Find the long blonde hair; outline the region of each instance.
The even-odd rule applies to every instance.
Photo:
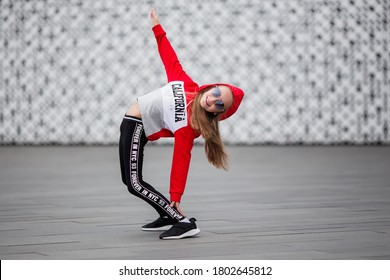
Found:
[[[221,169],[228,170],[228,166],[229,160],[220,134],[219,127],[219,114],[215,114],[207,111],[203,109],[200,105],[200,100],[202,97],[204,92],[208,90],[207,88],[197,94],[194,99],[191,108],[192,113],[191,114],[190,123],[192,128],[199,133],[200,133],[205,140],[205,151],[208,161],[217,168]]]

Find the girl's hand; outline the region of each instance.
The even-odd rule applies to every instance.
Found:
[[[170,205],[170,207],[172,207],[176,209],[181,215],[185,216],[183,212],[180,207],[180,203],[178,202],[172,201]]]
[[[159,19],[157,15],[156,10],[153,8],[151,11],[150,15],[153,27],[160,24]]]

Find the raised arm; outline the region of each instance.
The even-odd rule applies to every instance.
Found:
[[[164,30],[161,25],[158,17],[156,12],[153,8],[150,14],[153,28],[152,29],[154,33],[158,46],[158,50],[166,72],[168,82],[173,81],[182,81],[185,83],[185,87],[187,91],[194,91],[198,86],[186,73],[183,68],[177,56],[177,55],[169,41]]]

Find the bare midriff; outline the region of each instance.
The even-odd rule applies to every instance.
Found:
[[[140,118],[141,118],[141,115],[139,105],[137,101],[134,103],[133,103],[127,111],[126,115],[135,117]]]

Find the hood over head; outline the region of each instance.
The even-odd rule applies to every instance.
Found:
[[[220,83],[216,83],[214,84],[209,84],[203,85],[199,87],[198,92],[210,87],[221,86],[227,86],[232,91],[233,95],[233,102],[229,109],[221,114],[220,116],[220,120],[223,120],[228,118],[236,112],[241,103],[244,96],[244,94],[243,90],[239,88],[229,84]]]

